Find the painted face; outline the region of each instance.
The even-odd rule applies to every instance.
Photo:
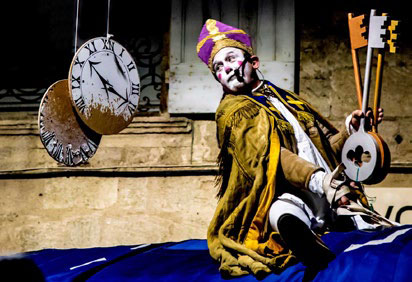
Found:
[[[242,50],[237,48],[231,47],[225,47],[218,52],[215,56],[213,60],[213,68],[216,76],[226,92],[235,93],[241,91],[244,87],[249,85],[254,80],[252,75],[253,69],[251,63],[246,63],[244,70],[244,73],[242,73],[242,68],[240,68],[240,76],[242,76],[244,80],[243,82],[238,81],[236,76],[234,70],[239,68],[242,64],[245,58]]]

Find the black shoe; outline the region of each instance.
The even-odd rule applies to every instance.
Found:
[[[28,258],[21,257],[15,256],[6,257],[0,258],[0,267],[1,281],[26,281],[41,282],[45,281],[43,274],[39,267],[36,265],[34,261]]]
[[[315,235],[305,223],[295,216],[289,214],[285,214],[280,217],[278,221],[278,227],[281,238],[296,257],[300,261],[307,267],[308,273],[308,278],[312,276],[314,278],[319,270],[326,268],[329,262],[333,260],[336,256],[323,242],[319,237]]]

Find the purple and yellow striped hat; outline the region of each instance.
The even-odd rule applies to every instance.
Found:
[[[212,67],[213,59],[217,52],[226,47],[233,47],[241,49],[245,51],[251,55],[253,55],[253,49],[252,49],[250,36],[244,31],[212,19],[208,19],[204,25],[199,36],[197,47],[197,53],[200,59],[213,71]]]

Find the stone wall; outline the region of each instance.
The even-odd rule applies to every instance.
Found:
[[[1,113],[0,118],[0,195],[0,254],[50,248],[65,248],[121,245],[184,240],[191,238],[206,238],[207,227],[216,206],[214,182],[216,171],[215,163],[217,152],[215,125],[213,121],[193,121],[186,118],[152,117],[136,117],[128,128],[116,135],[104,136],[95,155],[87,164],[74,168],[61,167],[47,153],[42,144],[38,135],[36,113]]]
[[[97,246],[132,245],[136,244],[184,240],[191,238],[206,238],[206,230],[216,203],[213,193],[214,176],[176,176],[174,177],[49,177],[37,179],[13,179],[1,180],[0,215],[0,254],[42,249],[47,248],[81,248]]]

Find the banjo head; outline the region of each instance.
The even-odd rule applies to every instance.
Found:
[[[130,124],[137,110],[140,93],[140,81],[136,65],[132,57],[124,47],[114,40],[103,37],[98,37],[90,40],[83,44],[78,50],[73,58],[69,73],[68,85],[70,90],[72,103],[77,113],[85,124],[93,130],[100,134],[115,134],[119,132]]]
[[[45,93],[40,104],[38,119],[38,123],[40,134],[40,138],[49,155],[58,162],[70,166],[75,166],[84,163],[95,154],[101,139],[101,135],[94,132],[87,127],[83,123],[76,114],[72,106],[69,95],[68,80],[60,80],[51,85]]]
[[[342,150],[342,161],[346,168],[345,173],[351,180],[359,182],[364,182],[369,180],[373,177],[375,170],[376,165],[380,160],[379,152],[377,150],[377,145],[375,139],[370,135],[364,132],[359,131],[351,135],[346,141]]]

